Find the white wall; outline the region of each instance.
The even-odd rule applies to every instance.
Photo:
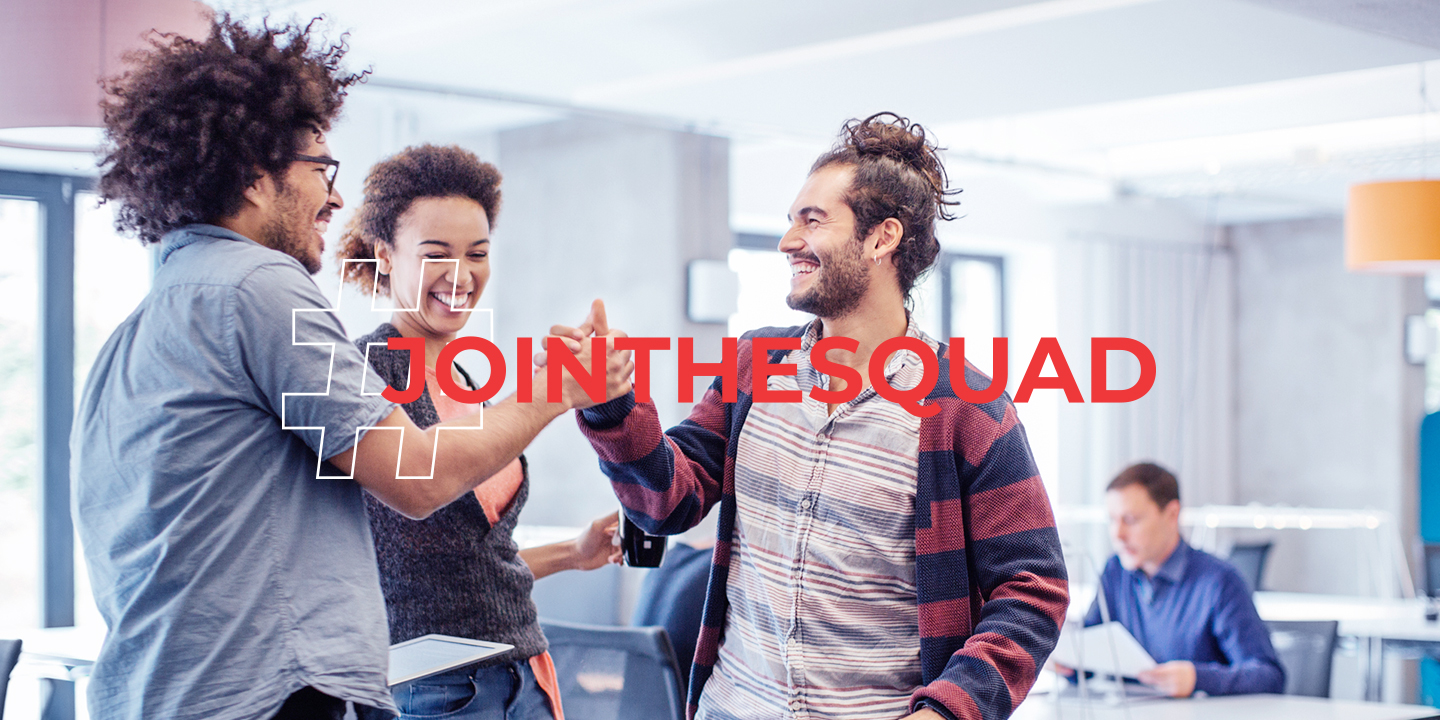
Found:
[[[1335,219],[1235,226],[1231,234],[1236,260],[1236,464],[1238,501],[1320,507],[1375,508],[1400,517],[1402,536],[1407,542],[1416,532],[1416,441],[1423,408],[1424,370],[1403,360],[1404,317],[1425,310],[1421,279],[1345,272],[1343,264],[1343,223]],[[1277,532],[1267,580],[1275,590],[1363,594],[1369,559],[1367,539],[1354,531]]]

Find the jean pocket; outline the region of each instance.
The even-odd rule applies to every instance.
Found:
[[[464,682],[440,684],[427,684],[419,683],[412,685],[397,696],[396,701],[403,718],[441,718],[458,716],[466,711],[475,701],[478,693],[476,685],[467,678]]]

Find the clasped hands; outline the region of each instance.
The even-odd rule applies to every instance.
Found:
[[[599,401],[591,397],[568,369],[562,372],[563,379],[559,398],[546,397],[544,401],[560,403],[567,409],[581,409],[614,399],[631,391],[634,368],[633,351],[617,349],[615,339],[629,337],[624,331],[609,328],[603,300],[597,299],[592,302],[590,312],[578,327],[555,325],[550,328],[550,337],[560,340],[576,357],[584,368],[592,368],[593,348],[590,338],[605,338],[605,390],[603,400]],[[543,349],[534,355],[533,362],[537,369],[535,387],[538,396],[547,385],[544,378],[547,354]]]

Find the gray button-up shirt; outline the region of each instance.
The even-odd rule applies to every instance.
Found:
[[[88,690],[91,716],[103,718],[265,718],[275,713],[288,695],[307,685],[348,700],[393,710],[386,682],[388,630],[361,486],[321,459],[353,447],[365,430],[396,408],[377,394],[384,386],[346,336],[330,306],[299,261],[217,226],[193,225],[166,235],[153,290],[100,350],[80,401],[71,441],[74,512],[96,598],[109,630]]]

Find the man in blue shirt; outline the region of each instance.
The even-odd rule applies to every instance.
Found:
[[[162,249],[151,292],[100,350],[79,403],[72,439],[74,511],[97,603],[109,630],[91,677],[90,716],[109,719],[235,720],[341,718],[348,704],[394,711],[386,681],[388,629],[362,489],[409,517],[426,517],[507,466],[546,424],[569,409],[593,404],[572,376],[550,395],[543,374],[534,380],[535,403],[501,402],[477,414],[422,430],[380,393],[385,385],[355,348],[310,276],[319,270],[327,221],[342,204],[325,135],[355,77],[337,72],[344,45],[316,48],[304,28],[249,28],[226,17],[201,41],[162,35],[111,88],[105,107],[107,154],[99,192],[119,205],[118,225]],[[628,393],[629,357],[613,350],[606,355],[606,398]]]
[[[1106,496],[1115,555],[1108,562],[1100,578],[1111,620],[1120,622],[1160,665],[1139,675],[1140,681],[1174,697],[1187,697],[1197,691],[1212,695],[1283,692],[1284,674],[1243,578],[1227,563],[1187,544],[1179,533],[1180,498],[1175,475],[1151,462],[1126,467],[1108,486]],[[1086,614],[1085,625],[1098,625],[1103,618],[1097,597]]]

